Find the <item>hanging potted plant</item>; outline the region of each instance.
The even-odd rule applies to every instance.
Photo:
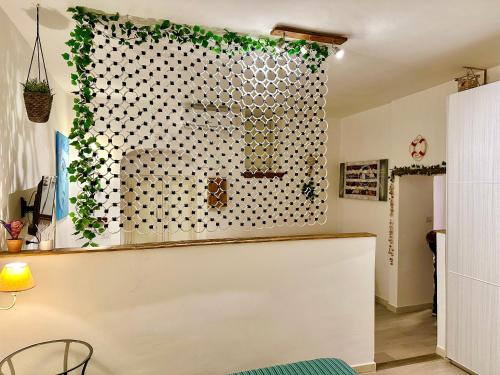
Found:
[[[9,252],[14,253],[20,252],[23,244],[23,239],[20,239],[19,236],[24,226],[24,222],[21,220],[14,220],[10,222],[6,222],[0,219],[0,224],[4,226],[11,238],[7,240],[7,246]]]
[[[40,37],[39,26],[39,7],[37,4],[37,33],[34,47],[31,59],[27,78],[25,83],[21,83],[24,89],[24,100],[27,113],[29,120],[36,123],[46,123],[49,119],[52,105],[53,95],[49,86],[48,79]],[[38,73],[37,77],[29,79],[32,70],[35,54],[36,54],[37,69]],[[45,76],[45,79],[42,78],[42,72]]]
[[[27,114],[30,121],[37,123],[46,123],[49,119],[51,110],[53,95],[47,81],[40,81],[36,78],[32,79],[28,79],[22,86],[24,87],[24,98]]]

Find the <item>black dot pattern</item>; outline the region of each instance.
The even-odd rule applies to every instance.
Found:
[[[218,55],[202,47],[165,40],[150,44],[125,46],[109,36],[110,24],[97,26],[90,73],[96,80],[92,107],[96,124],[91,131],[97,138],[98,145],[94,155],[108,160],[99,172],[103,189],[97,198],[101,208],[97,215],[107,217],[106,229],[110,232],[166,233],[215,231],[228,228],[250,229],[289,225],[324,223],[326,219],[327,201],[326,157],[327,127],[325,116],[326,75],[323,67],[313,74],[300,57],[274,56],[255,51],[236,56]],[[223,204],[209,204],[208,181],[225,181],[224,190],[228,200]],[[316,183],[317,198],[311,201],[301,192],[302,185],[311,179]]]

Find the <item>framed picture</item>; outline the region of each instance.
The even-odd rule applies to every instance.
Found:
[[[69,178],[67,169],[69,165],[69,141],[67,137],[60,132],[56,132],[56,170],[57,174],[56,187],[56,220],[60,220],[68,216],[69,210]]]
[[[340,176],[339,197],[344,198],[380,201],[387,201],[388,195],[388,159],[382,159],[380,160],[340,163]]]

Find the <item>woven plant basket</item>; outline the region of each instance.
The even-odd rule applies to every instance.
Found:
[[[46,123],[49,119],[52,105],[53,97],[54,96],[50,93],[28,92],[24,91],[24,97],[25,105],[28,117],[30,121],[37,123]]]

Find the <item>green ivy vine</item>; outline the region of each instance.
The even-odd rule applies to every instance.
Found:
[[[94,124],[94,116],[90,106],[94,93],[95,78],[91,75],[91,56],[96,25],[110,25],[109,38],[115,38],[123,45],[138,45],[146,43],[156,43],[165,38],[182,43],[191,43],[208,49],[217,54],[222,53],[231,56],[252,51],[261,51],[274,55],[287,54],[291,56],[299,56],[306,61],[311,72],[316,72],[329,54],[328,46],[308,42],[304,40],[288,41],[281,39],[263,37],[255,38],[226,30],[220,34],[205,29],[201,27],[173,23],[167,20],[163,20],[151,25],[143,26],[136,25],[129,20],[122,22],[119,14],[108,15],[89,10],[83,7],[73,7],[68,9],[76,25],[66,44],[71,50],[62,55],[69,66],[74,68],[75,72],[71,74],[71,83],[79,88],[73,107],[75,116],[69,138],[78,155],[68,168],[71,182],[78,183],[81,189],[77,195],[70,198],[70,202],[75,205],[75,211],[70,213],[75,229],[74,234],[85,240],[84,247],[98,246],[94,239],[105,231],[103,221],[95,216],[99,206],[96,196],[101,190],[101,177],[98,172],[106,160],[98,157],[97,150],[99,146],[96,137],[89,133]]]
[[[446,174],[446,162],[444,161],[440,164],[433,165],[427,166],[414,164],[410,166],[399,167],[395,167],[391,170],[390,177],[391,182],[393,182],[396,176],[413,175],[426,175],[428,176],[440,174]]]

